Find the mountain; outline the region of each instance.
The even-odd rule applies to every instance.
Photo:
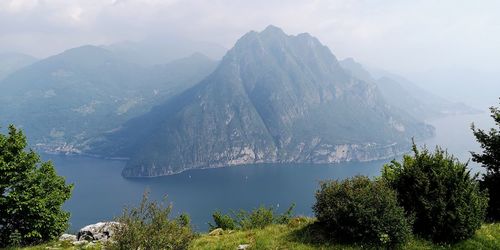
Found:
[[[23,128],[32,142],[47,151],[78,152],[75,146],[96,135],[114,128],[133,117],[148,112],[151,107],[192,86],[213,71],[217,63],[198,53],[186,58],[177,60],[167,64],[145,67],[125,61],[110,51],[99,47],[89,45],[71,49],[62,53],[34,63],[10,75],[0,83],[2,90],[0,94],[0,124],[13,123]]]
[[[392,109],[387,105],[375,84],[357,79],[346,73],[330,50],[309,34],[287,35],[278,27],[270,26],[261,32],[250,32],[243,36],[224,57],[214,72],[195,86],[154,108],[148,113],[131,120],[116,130],[99,137],[89,144],[88,153],[130,158],[123,173],[126,177],[149,177],[177,173],[188,169],[259,163],[330,163],[344,161],[366,161],[390,157],[406,149],[411,137],[421,139],[432,135],[433,128],[398,110]]]
[[[220,45],[206,42],[194,41],[193,40],[176,37],[170,37],[160,36],[135,42],[131,41],[125,41],[105,46],[103,48],[108,49],[123,60],[145,66],[149,66],[159,64],[164,64],[174,60],[186,57],[195,53],[201,53],[214,60],[220,60],[227,50],[227,49]]]
[[[33,63],[37,60],[36,58],[25,54],[17,53],[0,53],[0,80],[1,80],[10,74],[21,68]]]
[[[353,76],[364,81],[376,84],[387,103],[395,108],[403,110],[416,118],[421,120],[430,119],[452,114],[468,114],[477,113],[477,110],[462,103],[456,103],[448,101],[427,91],[416,84],[398,75],[385,71],[373,69],[365,69],[362,65],[350,57],[340,61],[341,66]]]
[[[407,77],[421,86],[448,99],[456,101],[465,101],[469,104],[482,110],[487,110],[487,107],[497,106],[500,90],[500,70],[493,71],[472,69],[468,68],[453,68],[436,69],[410,74]]]

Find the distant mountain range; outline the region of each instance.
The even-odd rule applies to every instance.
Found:
[[[26,60],[0,81],[0,123],[4,126],[13,123],[23,128],[33,145],[47,152],[85,154],[102,157],[129,159],[123,174],[128,177],[150,177],[172,174],[195,168],[207,168],[256,163],[332,163],[348,161],[368,161],[392,157],[408,150],[412,138],[418,140],[431,137],[435,131],[425,120],[449,114],[475,112],[467,106],[448,102],[422,89],[401,77],[387,72],[368,70],[352,59],[338,60],[329,49],[307,33],[291,36],[273,25],[260,32],[248,32],[231,48],[219,63],[200,53],[193,53],[181,59],[173,59],[188,52],[179,49],[178,54],[172,53],[180,44],[173,45],[164,53],[142,44],[124,43],[104,47],[82,46],[39,61]]]
[[[180,58],[183,58],[195,53],[200,53],[213,60],[220,60],[227,50],[227,49],[217,44],[197,41],[175,37],[156,37],[134,42],[132,41],[125,41],[101,47],[113,52],[119,58],[129,62],[145,66],[148,66],[167,63]]]
[[[339,62],[343,68],[355,77],[364,81],[376,84],[382,95],[389,105],[403,110],[417,119],[424,120],[440,117],[444,115],[463,114],[469,114],[481,112],[462,103],[453,103],[431,93],[423,89],[416,84],[408,80],[403,77],[386,71],[375,69],[367,69],[350,57]]]
[[[7,76],[12,73],[30,64],[34,63],[34,62],[38,60],[34,57],[25,54],[17,53],[0,53],[0,81]]]
[[[0,82],[2,89],[0,93],[0,115],[2,124],[13,123],[23,128],[32,142],[47,151],[72,152],[79,154],[80,150],[74,146],[82,143],[87,139],[113,129],[129,119],[146,112],[152,107],[189,88],[211,73],[217,63],[200,54],[194,54],[187,58],[176,60],[167,64],[147,67],[125,61],[108,50],[93,46],[84,46],[68,50],[62,53],[36,62],[13,73]]]
[[[148,113],[133,119],[117,130],[106,134],[92,143],[88,152],[116,157],[131,157],[123,174],[132,177],[149,177],[177,173],[188,169],[259,163],[332,163],[344,161],[367,161],[390,157],[406,149],[412,137],[420,139],[433,135],[433,128],[388,105],[375,84],[354,77],[343,69],[329,49],[307,33],[289,37],[278,27],[270,26],[261,32],[250,32],[243,36],[225,56],[214,72],[195,86],[154,108]]]

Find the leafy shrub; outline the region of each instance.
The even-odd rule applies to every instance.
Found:
[[[237,213],[233,211],[229,214],[223,214],[217,210],[212,216],[215,224],[209,223],[210,230],[213,230],[217,228],[228,229],[240,229],[242,230],[258,228],[263,228],[269,225],[274,224],[287,224],[292,217],[295,204],[293,204],[282,214],[276,214],[273,208],[269,206],[269,208],[262,206],[253,210],[250,212],[244,211],[246,210],[241,210]]]
[[[267,208],[262,206],[253,210],[249,213],[243,210],[240,211],[237,216],[239,225],[243,229],[263,228],[274,223],[274,212],[272,208]]]
[[[181,226],[190,226],[191,222],[191,219],[188,214],[184,213],[182,214],[181,214],[177,220],[178,220],[178,221]]]
[[[411,233],[411,227],[405,216],[404,209],[398,205],[396,194],[393,190],[382,181],[372,181],[367,177],[361,176],[357,176],[352,178],[341,181],[335,181],[323,182],[316,194],[316,202],[313,207],[314,212],[320,225],[337,240],[346,243],[356,243],[380,245],[392,246],[407,242]]]
[[[481,163],[484,168],[486,168],[486,172],[483,176],[483,179],[480,184],[482,189],[486,190],[489,194],[489,200],[487,214],[488,219],[493,220],[500,220],[500,109],[492,106],[490,109],[492,117],[498,127],[498,130],[493,128],[488,131],[475,128],[474,124],[472,125],[472,129],[477,141],[478,141],[483,149],[483,153],[472,153],[473,159],[476,162]]]
[[[209,223],[209,226],[210,230],[215,230],[213,229],[220,228],[226,230],[228,230],[226,229],[232,230],[236,229],[236,223],[234,219],[230,216],[226,214],[222,214],[220,211],[216,211],[212,216],[215,224]]]
[[[62,210],[62,204],[71,197],[72,185],[67,185],[63,177],[58,176],[51,162],[41,162],[40,157],[32,150],[26,152],[27,141],[22,131],[17,130],[14,126],[10,126],[8,136],[0,134],[0,248],[12,245],[18,246],[39,243],[57,238],[65,231],[68,225],[69,213]]]
[[[108,248],[115,249],[186,249],[194,237],[194,234],[189,224],[190,218],[184,214],[174,220],[169,218],[172,209],[172,205],[164,205],[164,203],[158,203],[155,201],[149,201],[146,193],[143,197],[141,204],[135,208],[126,208],[121,216],[116,220],[122,224],[116,230],[114,240]]]
[[[397,191],[400,204],[405,208],[407,214],[415,218],[413,228],[414,232],[424,238],[439,242],[454,242],[470,238],[481,225],[484,218],[488,200],[486,192],[480,192],[476,176],[471,175],[465,164],[461,163],[455,158],[438,147],[433,154],[425,148],[420,152],[414,144],[413,146],[414,156],[405,155],[402,164],[396,161],[384,166],[382,177]]]

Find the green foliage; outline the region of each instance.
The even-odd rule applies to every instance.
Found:
[[[185,249],[194,238],[194,234],[189,224],[190,218],[185,214],[175,219],[170,219],[169,217],[172,209],[172,205],[167,205],[153,201],[149,201],[147,193],[145,193],[139,206],[132,208],[125,208],[122,215],[116,220],[122,224],[116,230],[113,243],[110,243],[109,248],[116,249]]]
[[[481,187],[488,190],[490,199],[488,204],[487,217],[492,220],[500,220],[500,109],[492,106],[490,109],[492,117],[499,129],[492,128],[488,131],[477,129],[473,123],[472,129],[477,141],[479,142],[483,150],[483,153],[476,153],[472,152],[473,161],[480,163],[486,169],[486,173],[483,175],[483,179],[481,182]]]
[[[414,218],[413,230],[417,235],[435,242],[457,242],[471,237],[480,226],[484,218],[488,200],[487,193],[480,191],[476,176],[471,175],[466,164],[461,163],[454,157],[437,147],[434,153],[429,152],[425,147],[421,152],[413,145],[414,156],[405,155],[402,164],[396,161],[384,166],[382,177],[389,185],[397,191],[400,204],[404,207],[408,215]]]
[[[212,216],[215,224],[209,223],[209,229],[212,230],[219,228],[226,230],[228,230],[226,229],[232,230],[236,229],[236,223],[234,219],[229,215],[225,214],[223,214],[219,211],[217,211],[212,214]]]
[[[0,134],[0,248],[9,245],[25,245],[38,243],[54,239],[66,230],[68,225],[69,213],[62,210],[63,203],[71,197],[72,185],[67,185],[63,177],[58,176],[51,162],[41,162],[40,157],[32,150],[26,152],[27,142],[23,132],[10,125],[8,135]]]
[[[185,226],[190,226],[191,222],[191,219],[188,214],[184,213],[182,214],[178,217],[178,221],[180,225]]]
[[[320,189],[316,194],[316,202],[313,207],[313,209],[318,220],[319,225],[339,241],[347,243],[358,243],[391,246],[397,245],[406,242],[409,238],[411,233],[411,229],[410,225],[405,217],[404,209],[398,205],[396,194],[388,185],[382,181],[372,181],[367,177],[361,176],[357,176],[352,178],[341,181],[331,181],[322,183]]]
[[[261,207],[254,209],[250,212],[243,210],[236,212],[233,211],[229,214],[223,214],[219,211],[216,211],[212,216],[214,220],[214,224],[210,223],[209,224],[210,231],[218,228],[234,230],[234,229],[245,230],[259,228],[263,228],[269,225],[274,224],[288,224],[293,215],[293,210],[296,204],[292,204],[283,214],[276,214],[272,207],[259,206]]]
[[[268,208],[261,206],[258,208],[253,210],[249,213],[243,210],[240,211],[237,215],[238,223],[242,229],[263,228],[274,223],[274,212],[272,208]]]

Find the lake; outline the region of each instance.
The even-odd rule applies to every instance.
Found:
[[[195,230],[206,231],[213,211],[218,210],[225,212],[242,208],[247,210],[263,205],[275,207],[279,212],[283,211],[292,203],[296,204],[295,213],[301,215],[312,215],[312,206],[319,181],[330,179],[341,179],[359,174],[371,176],[379,175],[381,166],[390,160],[361,163],[346,163],[331,165],[258,165],[187,171],[177,175],[146,179],[126,179],[121,177],[121,171],[125,164],[123,161],[104,160],[80,156],[42,155],[43,160],[53,160],[59,174],[65,176],[68,182],[76,184],[71,198],[65,205],[65,209],[71,212],[71,224],[70,231],[74,232],[85,225],[112,219],[120,214],[124,206],[138,204],[144,192],[148,190],[152,199],[160,200],[167,196],[167,201],[173,204],[173,215],[178,215],[182,212],[188,213],[191,217]],[[487,128],[494,125],[487,113],[476,115],[451,116],[428,122],[436,127],[436,137],[424,142],[430,146],[441,145],[464,162],[470,158],[470,151],[479,151],[479,146],[475,141],[470,129],[470,123],[475,122],[478,127]],[[469,164],[476,171],[480,170],[476,164]]]

